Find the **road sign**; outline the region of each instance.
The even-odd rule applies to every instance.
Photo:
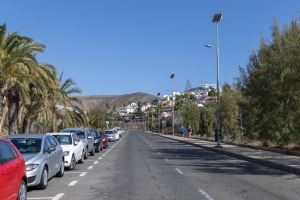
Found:
[[[109,123],[109,121],[106,121],[107,126]]]

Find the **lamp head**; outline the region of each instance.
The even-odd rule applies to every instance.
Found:
[[[174,78],[175,76],[175,74],[171,74],[170,78]]]

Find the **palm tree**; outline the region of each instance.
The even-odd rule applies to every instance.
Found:
[[[36,53],[44,51],[45,46],[41,44],[34,42],[31,38],[19,35],[15,32],[6,35],[6,24],[0,26],[0,87],[5,89],[6,100],[8,107],[8,119],[9,125],[8,130],[9,134],[14,134],[18,133],[18,120],[19,104],[20,100],[26,101],[26,93],[28,89],[28,84],[26,84],[29,80],[33,82],[42,80],[37,75],[36,70],[39,71],[39,66],[35,57]]]
[[[51,112],[52,116],[52,120],[51,131],[56,132],[58,127],[57,123],[59,118],[61,122],[60,126],[72,125],[72,126],[76,125],[77,126],[81,125],[82,126],[87,124],[87,119],[85,114],[83,110],[85,106],[83,105],[83,101],[79,98],[71,95],[74,93],[78,93],[81,94],[82,90],[76,87],[72,88],[69,88],[75,84],[72,79],[68,79],[62,83],[62,79],[63,73],[60,75],[59,82],[61,83],[60,87],[59,84],[55,90],[54,90],[53,94],[48,96],[48,108]],[[76,103],[80,106],[75,106]]]

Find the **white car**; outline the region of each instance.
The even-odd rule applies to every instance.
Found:
[[[109,129],[111,130],[106,130],[104,131],[105,133],[108,137],[108,141],[112,141],[113,142],[119,139],[119,137],[117,133],[116,135],[116,131]]]
[[[64,152],[64,158],[65,158],[64,162],[64,166],[71,170],[75,169],[77,161],[79,163],[83,163],[84,161],[85,150],[83,142],[80,139],[75,133],[71,132],[58,132],[56,133],[48,133],[56,138],[62,148]]]
[[[124,130],[122,130],[118,127],[114,127],[113,129],[117,130],[118,134],[119,132],[119,137],[121,138],[123,131]]]
[[[121,137],[119,132],[117,131],[119,130],[113,129],[108,129],[114,132],[116,140],[119,140],[120,136]]]

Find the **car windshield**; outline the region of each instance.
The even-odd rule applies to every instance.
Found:
[[[72,132],[76,134],[80,139],[85,139],[85,132],[84,131],[76,130],[68,130],[64,131],[61,132]]]
[[[70,135],[53,135],[57,140],[58,141],[60,145],[70,145],[72,144],[72,140]]]
[[[113,131],[105,131],[106,134],[113,134]]]
[[[38,138],[13,138],[9,140],[17,147],[21,154],[22,153],[36,153],[40,152],[41,148],[42,139]]]

